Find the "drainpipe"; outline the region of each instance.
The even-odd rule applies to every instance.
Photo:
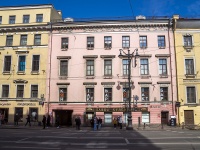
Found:
[[[175,19],[173,15],[173,29],[172,27],[173,33],[174,44],[175,58],[175,64],[177,65],[177,61],[176,57],[177,59],[176,54],[176,44],[175,46],[176,42],[175,34],[176,26],[176,21],[177,23],[176,17]],[[179,101],[179,97],[178,84],[178,79],[177,70],[177,66],[174,68],[176,68],[176,85],[177,97],[177,101]],[[177,109],[178,121],[179,127],[180,125],[180,120],[179,107]]]
[[[49,116],[49,107],[51,92],[51,85],[50,87],[51,81],[51,65],[52,51],[52,22],[49,23],[50,27],[50,47],[49,62],[49,72],[48,85],[49,83],[48,87],[49,85],[48,90],[48,95],[49,93],[47,104],[47,111]]]
[[[174,117],[174,101],[173,86],[173,80],[172,69],[172,65],[171,50],[170,35],[169,30],[170,32],[170,21],[171,21],[169,18],[168,23],[168,41],[169,47],[170,61],[170,66],[171,76],[170,74],[171,80],[171,89],[172,93],[171,91],[172,95],[171,94],[172,97],[172,114]]]

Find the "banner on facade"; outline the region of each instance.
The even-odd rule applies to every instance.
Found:
[[[86,108],[86,112],[128,112],[128,108],[122,108],[118,107],[120,108]],[[134,111],[141,112],[147,112],[148,111],[148,107],[137,107],[137,109],[133,108],[131,108],[131,111],[134,112]]]

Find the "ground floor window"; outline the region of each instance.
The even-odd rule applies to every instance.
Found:
[[[30,108],[29,112],[31,119],[31,121],[35,121],[34,122],[38,120],[38,108]]]
[[[150,123],[150,116],[149,112],[142,112],[142,123]]]
[[[18,114],[19,118],[19,121],[22,121],[23,115],[23,108],[16,107],[15,110],[15,114]]]
[[[108,123],[112,123],[112,113],[104,113],[104,120],[105,124]]]
[[[123,113],[123,116],[124,124],[128,124],[128,113]]]

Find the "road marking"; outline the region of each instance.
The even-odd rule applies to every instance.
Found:
[[[53,149],[51,150],[56,149],[62,149],[60,148],[56,148],[42,147],[23,147],[9,146],[4,146],[1,148],[6,148],[11,149],[9,148],[16,149],[40,149],[38,150],[43,149]]]
[[[17,142],[25,141],[26,140],[31,138],[29,137],[16,141]]]
[[[125,139],[126,143],[129,144],[130,144],[130,143],[126,137]]]

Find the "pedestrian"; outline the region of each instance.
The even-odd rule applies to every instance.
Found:
[[[119,127],[120,126],[119,122],[120,116],[118,116],[117,119],[117,126]]]
[[[58,115],[56,118],[56,122],[57,128],[60,128],[60,119]]]
[[[94,128],[94,117],[92,117],[91,121],[90,119],[91,128]]]
[[[121,130],[122,128],[122,122],[123,124],[122,116],[120,116],[119,121],[119,125]]]
[[[113,120],[114,129],[116,129],[117,125],[117,119],[115,117]]]
[[[0,127],[2,124],[2,114],[0,112]]]
[[[49,114],[47,117],[47,128],[50,127],[50,119],[51,119]]]
[[[97,119],[98,118],[94,117],[94,131],[98,130],[97,129]]]
[[[76,126],[76,130],[80,130],[81,120],[79,116],[78,115],[75,119]]]
[[[99,116],[98,123],[98,128],[100,129],[102,125],[102,120]]]
[[[43,122],[43,129],[45,129],[46,125],[46,117],[47,116],[43,115],[42,124]]]
[[[29,122],[29,126],[31,126],[30,119],[30,115],[27,115],[27,119],[26,117],[27,123],[26,121],[25,127]]]
[[[19,116],[17,112],[14,117],[14,125],[18,126]]]

